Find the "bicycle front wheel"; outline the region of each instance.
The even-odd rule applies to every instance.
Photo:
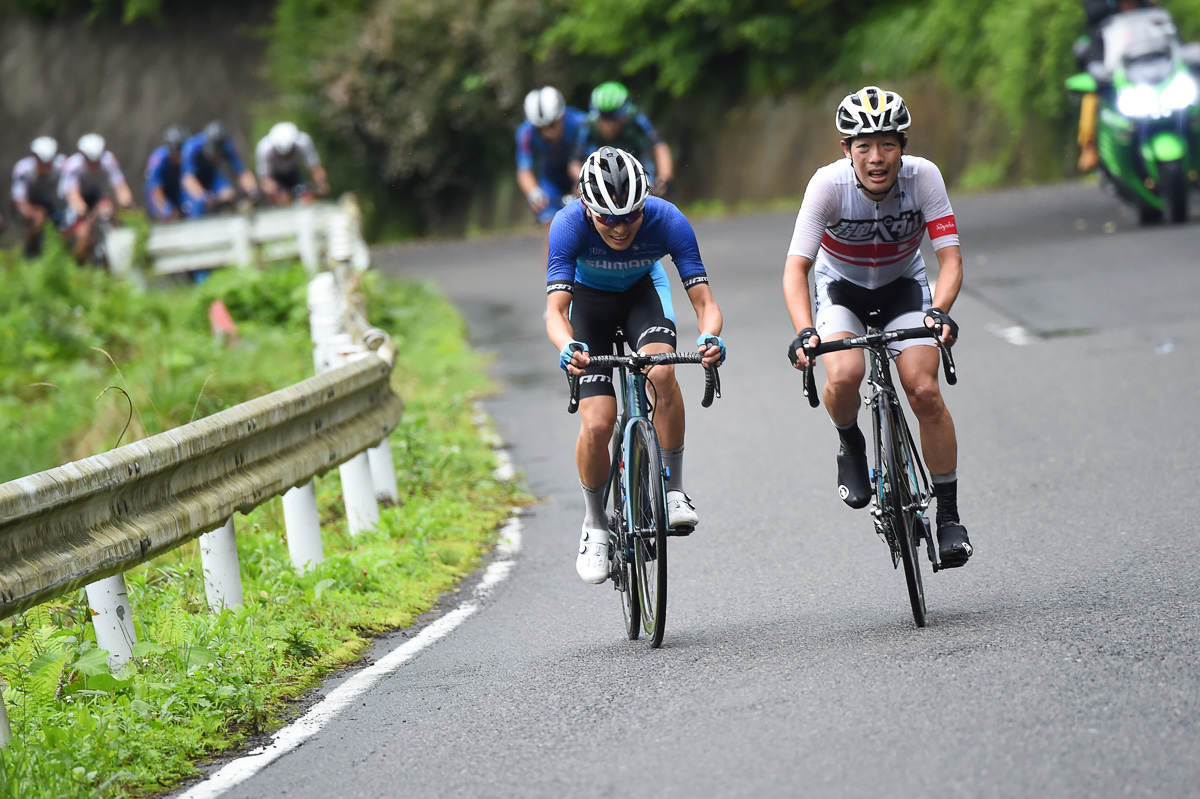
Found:
[[[641,627],[641,610],[634,567],[634,554],[626,520],[630,503],[625,487],[629,484],[623,471],[619,469],[615,471],[610,491],[613,498],[613,508],[610,514],[610,528],[611,576],[620,598],[627,637],[632,641],[639,638]],[[624,459],[620,426],[615,430],[612,450],[614,463],[622,463]]]
[[[921,532],[912,528],[906,508],[913,503],[912,493],[908,488],[908,459],[903,438],[903,421],[898,414],[903,413],[898,405],[892,405],[880,414],[881,438],[885,448],[884,460],[887,473],[885,483],[887,490],[887,501],[882,509],[896,537],[901,555],[913,617],[917,627],[924,627],[926,622],[926,605],[917,547],[913,536]]]
[[[665,631],[667,600],[667,521],[661,456],[654,428],[647,420],[637,420],[631,433],[625,464],[628,493],[628,532],[633,545],[633,566],[644,631],[650,636],[651,647],[660,647]]]

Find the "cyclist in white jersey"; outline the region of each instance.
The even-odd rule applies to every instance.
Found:
[[[838,106],[836,121],[846,158],[819,169],[806,189],[785,264],[783,292],[797,335],[788,352],[795,368],[802,369],[810,362],[804,347],[865,333],[867,324],[886,330],[940,325],[942,342],[951,347],[959,330],[948,314],[962,284],[963,267],[956,224],[941,173],[931,160],[904,154],[911,117],[901,96],[872,86],[847,96]],[[941,561],[944,567],[963,566],[973,551],[957,509],[957,446],[954,424],[941,394],[938,376],[940,356],[933,342],[925,338],[892,343],[898,375],[919,425],[922,449],[937,499],[937,526]],[[839,493],[847,504],[858,509],[869,503],[871,493],[864,436],[856,423],[866,362],[860,349],[824,354],[827,379],[822,398],[840,437],[838,464]],[[939,263],[938,281],[932,297],[919,245],[927,231]],[[814,271],[816,319],[808,277]]]
[[[283,206],[290,205],[300,189],[306,190],[298,198],[305,202],[311,202],[314,196],[323,196],[329,192],[327,175],[310,135],[299,130],[295,124],[290,122],[280,122],[272,127],[266,136],[258,142],[255,150],[257,175],[262,193],[272,204]],[[311,187],[304,184],[301,168],[301,161],[307,170],[312,182]]]
[[[65,236],[77,261],[82,263],[94,243],[95,231],[94,226],[97,220],[111,218],[114,211],[114,199],[122,208],[130,209],[135,206],[133,195],[115,155],[107,149],[104,138],[97,133],[88,133],[77,140],[78,151],[67,159],[63,167],[59,185],[59,195],[66,202],[65,225]]]
[[[44,227],[48,222],[56,226],[62,225],[64,204],[58,194],[58,185],[66,158],[58,149],[57,140],[48,136],[40,136],[32,142],[29,155],[16,163],[12,173],[11,197],[14,208],[26,227],[24,254],[28,257],[36,257],[41,251]]]

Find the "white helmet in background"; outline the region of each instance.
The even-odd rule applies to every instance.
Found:
[[[35,139],[31,144],[31,150],[38,160],[46,164],[50,164],[54,159],[58,153],[58,146],[57,142],[53,137],[47,136],[42,136]]]
[[[101,135],[94,133],[90,133],[81,137],[78,141],[77,145],[79,150],[89,161],[98,162],[101,158],[105,151],[105,140]]]
[[[553,123],[562,117],[565,112],[565,99],[561,92],[549,86],[531,91],[524,100],[524,110],[527,121],[535,127],[543,127]]]
[[[299,130],[293,122],[280,122],[272,127],[269,132],[268,137],[275,152],[281,155],[285,155],[293,150],[298,140]]]

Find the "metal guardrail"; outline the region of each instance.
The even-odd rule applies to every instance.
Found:
[[[392,363],[374,352],[364,352],[354,361],[290,387],[115,450],[0,485],[0,619],[97,580],[119,574],[223,524],[236,511],[246,511],[342,463],[384,440],[401,418],[402,402],[389,386]]]
[[[232,213],[197,219],[151,225],[146,250],[155,274],[165,275],[230,266],[246,267],[257,263],[298,257],[311,274],[317,272],[324,254],[347,243],[335,243],[334,238],[349,238],[350,259],[359,270],[364,269],[369,258],[366,245],[358,231],[356,203],[350,194],[337,203],[321,202],[284,208],[253,209],[244,213]],[[126,277],[132,274],[137,234],[128,228],[113,228],[105,235],[110,271],[117,276]]]

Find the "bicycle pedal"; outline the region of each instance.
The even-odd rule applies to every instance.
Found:
[[[668,528],[667,532],[667,536],[684,537],[691,535],[694,531],[695,527],[691,525],[681,525],[674,527]]]

